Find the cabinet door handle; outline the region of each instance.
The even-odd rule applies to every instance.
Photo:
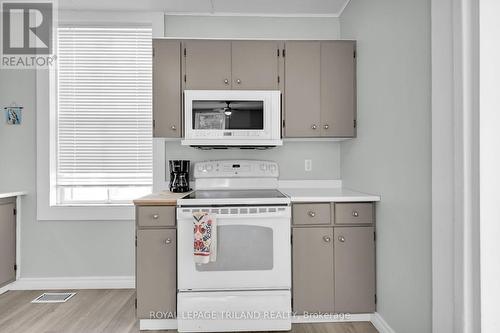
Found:
[[[331,238],[330,237],[325,235],[324,237],[323,235],[323,237],[324,242],[328,242],[327,243],[331,241]]]
[[[169,238],[168,237],[165,241],[165,244],[171,244],[172,242],[173,241]]]
[[[314,124],[310,127],[314,130],[318,129],[317,128],[317,125],[315,124]]]
[[[327,124],[325,124],[324,127],[325,131],[327,129],[329,129],[329,125]]]
[[[338,240],[343,243],[344,241],[345,243],[345,237],[344,236],[340,236],[339,235]]]
[[[309,211],[308,214],[310,217],[315,217],[316,213],[313,211]]]
[[[229,80],[228,79],[224,79],[224,82],[227,86],[229,84]]]
[[[241,80],[239,79],[237,79],[236,82],[237,84],[241,84]]]
[[[156,220],[159,219],[159,214],[155,214],[151,217],[154,217],[152,218]]]
[[[172,125],[171,128],[171,130],[175,131],[176,130],[176,126],[174,125]]]
[[[356,211],[353,211],[352,214],[353,217],[358,217],[359,215],[360,214]]]

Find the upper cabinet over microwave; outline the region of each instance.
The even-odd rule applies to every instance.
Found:
[[[278,83],[278,56],[279,44],[275,41],[238,41],[216,40],[188,40],[183,42],[184,60],[185,64],[184,79],[185,90],[226,90],[230,89],[237,90],[279,90]]]
[[[184,90],[184,130],[185,136],[181,144],[193,146],[258,146],[263,147],[282,145],[280,126],[281,111],[280,102],[281,95],[279,91],[259,91],[253,90],[249,91],[241,90]]]

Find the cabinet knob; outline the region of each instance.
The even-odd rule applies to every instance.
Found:
[[[343,243],[344,241],[345,243],[345,237],[344,236],[340,236],[339,235],[338,240]]]
[[[317,125],[315,124],[314,124],[310,127],[314,130],[318,129],[317,128]]]
[[[224,82],[227,86],[229,84],[229,80],[228,79],[224,79]]]
[[[325,124],[324,127],[324,129],[329,129],[329,125],[327,124]]]
[[[358,217],[359,215],[360,214],[356,211],[353,211],[352,214],[353,217]]]
[[[241,80],[239,79],[237,79],[236,82],[237,84],[241,84]]]
[[[310,217],[315,217],[316,213],[313,211],[309,211],[308,214]]]
[[[176,126],[174,125],[172,125],[171,128],[171,130],[175,131],[176,130]]]
[[[165,241],[165,244],[171,244],[172,242],[173,241],[169,238],[168,237]]]
[[[323,237],[324,242],[328,242],[327,243],[331,241],[331,238],[330,237],[325,235],[324,237],[323,235]]]
[[[154,217],[152,218],[156,220],[159,219],[159,214],[155,214],[151,217]]]

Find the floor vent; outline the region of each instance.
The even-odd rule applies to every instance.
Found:
[[[38,297],[31,302],[32,303],[63,303],[73,297],[76,293],[44,293]]]

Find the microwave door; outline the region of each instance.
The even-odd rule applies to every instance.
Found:
[[[222,100],[217,101],[209,100],[193,100],[192,105],[192,130],[214,130],[218,131],[247,130],[264,131],[264,101]]]

